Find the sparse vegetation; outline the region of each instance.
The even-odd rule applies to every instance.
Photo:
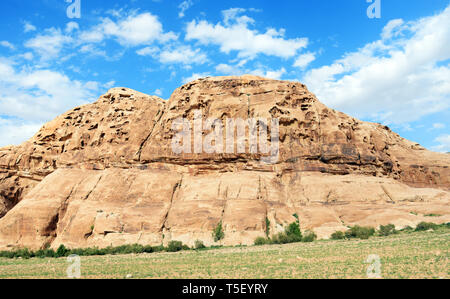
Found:
[[[415,230],[418,231],[426,231],[431,229],[435,230],[438,226],[436,224],[427,222],[422,222],[418,224]]]
[[[423,215],[426,217],[439,217],[443,215],[437,214],[432,213],[430,214]]]
[[[205,249],[206,247],[202,241],[198,240],[196,240],[194,244],[194,248],[197,250]]]
[[[221,220],[215,228],[213,232],[213,237],[215,242],[217,242],[223,239],[225,236],[222,225],[222,221]]]
[[[183,245],[181,241],[170,241],[168,244],[167,252],[177,252],[182,250],[183,249]]]
[[[312,242],[316,240],[317,239],[317,235],[312,231],[306,231],[302,238],[302,242]]]
[[[254,242],[255,247],[256,246],[259,246],[264,245],[271,244],[271,240],[268,238],[261,237],[257,237]]]
[[[116,247],[97,248],[69,249],[63,245],[59,246],[56,251],[50,248],[31,251],[27,248],[23,248],[12,251],[0,251],[0,258],[16,259],[19,258],[26,259],[35,258],[54,258],[65,257],[73,254],[81,256],[123,255],[128,254],[134,254],[164,252],[168,252],[187,251],[192,249],[188,246],[179,241],[170,241],[167,248],[162,245],[156,246],[142,245],[138,244],[124,245]],[[299,222],[293,222],[285,230],[285,232],[279,233],[269,238],[260,237],[255,240],[254,245],[285,244],[299,242],[314,242],[317,238],[315,233],[311,231],[306,231],[302,237]],[[450,229],[450,223],[445,223],[440,225],[426,222],[420,222],[415,229],[409,227],[396,231],[394,226],[391,224],[385,226],[381,226],[378,235],[383,236],[388,236],[394,234],[410,234],[414,232],[427,231],[431,229],[434,230]],[[368,227],[353,226],[347,232],[337,231],[331,235],[331,239],[336,240],[358,238],[363,239],[367,239],[375,234],[375,229]],[[216,246],[206,247],[201,240],[197,240],[194,245],[194,249],[219,249],[223,246]]]
[[[389,224],[384,226],[382,225],[381,224],[380,228],[378,232],[380,236],[388,236],[394,234],[398,233],[397,232],[395,228],[395,225],[391,224]]]
[[[269,238],[270,234],[270,225],[271,223],[269,219],[267,218],[269,217],[266,217],[265,222],[266,233],[266,237]]]
[[[346,232],[345,233],[346,238],[350,239],[351,238],[368,239],[375,234],[375,229],[371,227],[364,227],[356,225],[352,227]]]
[[[334,240],[340,240],[345,239],[345,233],[341,231],[337,231],[331,235],[331,239]]]
[[[420,232],[400,233],[384,237],[375,237],[368,240],[359,240],[353,239],[345,241],[321,240],[310,243],[295,243],[291,244],[243,247],[226,247],[195,251],[183,251],[177,254],[166,253],[150,254],[117,255],[81,257],[81,278],[86,279],[106,279],[123,278],[129,274],[135,279],[147,278],[156,279],[209,279],[276,279],[289,278],[300,279],[355,278],[362,279],[367,278],[366,272],[369,265],[365,262],[370,254],[378,253],[382,262],[382,277],[386,279],[425,278],[450,278],[448,267],[448,245],[450,241],[450,231],[443,225],[433,232]],[[23,278],[27,279],[46,278],[66,278],[67,262],[65,258],[59,259],[50,258],[10,259],[0,258],[0,278]]]

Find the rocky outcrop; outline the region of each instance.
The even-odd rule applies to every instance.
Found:
[[[196,80],[177,89],[168,101],[124,88],[113,88],[94,103],[73,109],[45,125],[33,138],[21,145],[0,149],[0,218],[0,248],[23,246],[34,248],[64,244],[70,247],[110,246],[128,243],[159,244],[176,239],[192,245],[198,238],[208,244],[213,244],[212,231],[219,222],[223,223],[226,238],[220,242],[228,245],[251,244],[257,236],[264,236],[267,230],[266,219],[270,219],[270,232],[275,233],[294,220],[293,213],[299,214],[303,229],[313,229],[322,238],[348,225],[359,224],[377,226],[381,224],[393,223],[399,226],[412,225],[427,219],[426,214],[440,214],[432,222],[449,221],[450,215],[450,155],[429,152],[417,144],[407,141],[384,126],[360,121],[325,106],[301,83],[271,80],[252,76],[219,77]],[[280,122],[280,150],[278,162],[272,164],[260,163],[261,154],[176,154],[172,151],[173,121],[181,117],[192,119],[197,110],[202,110],[203,118],[266,118],[278,118]]]

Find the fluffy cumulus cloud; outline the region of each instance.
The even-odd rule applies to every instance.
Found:
[[[445,110],[450,107],[450,6],[443,11],[433,16],[406,23],[401,20],[394,20],[389,22],[382,31],[380,39],[364,46],[356,52],[351,53],[329,65],[310,70],[302,79],[308,86],[324,103],[358,117],[366,118],[387,123],[401,124],[417,120],[426,115]]]
[[[229,9],[223,12],[223,22],[214,24],[204,20],[197,21],[195,20],[188,23],[186,30],[186,41],[197,41],[203,45],[215,45],[220,47],[221,52],[228,53],[235,51],[238,53],[238,57],[251,58],[255,58],[258,54],[262,54],[284,58],[289,58],[295,56],[299,50],[306,47],[308,43],[307,38],[301,38],[289,39],[285,38],[285,29],[268,28],[264,33],[250,27],[254,24],[254,19],[242,14],[245,10],[240,8]]]
[[[124,19],[112,20],[109,18],[103,18],[101,23],[88,30],[81,33],[80,39],[85,42],[100,42],[109,37],[115,38],[118,43],[124,46],[137,46],[139,45],[150,44],[156,41],[161,42],[165,42],[176,39],[178,37],[172,32],[164,32],[163,27],[157,16],[147,12],[138,14],[132,13]]]
[[[25,47],[32,49],[37,53],[45,60],[52,59],[58,57],[60,53],[64,46],[73,42],[72,37],[66,35],[59,29],[53,28],[49,28],[42,33],[32,38],[25,43]]]
[[[293,66],[302,69],[306,69],[307,66],[316,59],[316,57],[315,53],[308,52],[299,56],[295,61]]]
[[[0,146],[12,144],[23,141],[27,138],[31,137],[42,124],[50,120],[59,114],[81,104],[94,101],[98,94],[100,87],[98,83],[93,81],[87,82],[72,80],[64,74],[55,71],[44,69],[18,69],[13,62],[5,59],[0,59],[0,71],[3,75],[0,79]]]
[[[199,49],[194,50],[187,46],[183,46],[172,50],[165,50],[160,53],[159,58],[161,63],[173,63],[194,64],[204,64],[207,60],[207,56]]]

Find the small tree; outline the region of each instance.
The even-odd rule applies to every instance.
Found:
[[[215,242],[217,242],[223,239],[225,235],[223,229],[222,225],[222,221],[220,221],[216,227],[213,232],[213,237]]]
[[[64,245],[60,245],[55,254],[55,257],[62,257],[66,256],[66,255],[69,251]]]
[[[269,219],[267,218],[269,217],[266,217],[265,222],[265,226],[266,230],[265,233],[266,231],[266,236],[269,237],[270,233],[270,225],[271,223]]]

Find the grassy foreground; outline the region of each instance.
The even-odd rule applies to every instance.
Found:
[[[317,241],[312,243],[300,243],[251,247],[227,248],[198,251],[185,251],[173,253],[162,253],[98,256],[81,257],[81,278],[219,278],[363,278],[367,278],[366,271],[370,264],[366,262],[369,255],[378,255],[381,260],[381,277],[386,278],[450,278],[449,258],[450,234],[449,230],[439,230],[395,235],[385,237],[376,237],[366,240]],[[0,258],[0,278],[67,278],[66,269],[70,264],[66,258],[57,258],[8,259]]]

